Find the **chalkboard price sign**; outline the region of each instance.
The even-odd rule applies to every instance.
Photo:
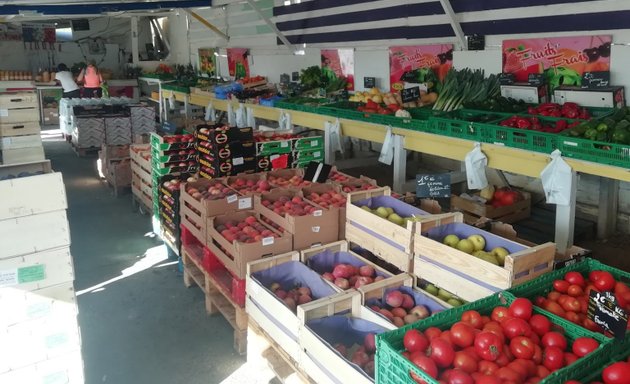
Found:
[[[375,77],[364,77],[364,88],[371,88],[375,87],[376,81]]]
[[[536,73],[530,73],[528,76],[528,84],[534,86],[539,86],[545,84],[546,79],[544,74]]]
[[[623,309],[619,306],[613,293],[608,291],[602,292],[597,292],[591,289],[589,296],[588,308],[586,317],[604,329],[612,333],[616,339],[623,341],[625,337],[628,320],[628,316]]]
[[[401,94],[402,102],[404,103],[417,101],[420,97],[420,90],[418,86],[408,88],[401,90]]]
[[[422,197],[439,198],[449,198],[451,195],[451,177],[450,173],[445,173],[443,174],[420,174],[416,175],[416,196],[422,198]]]
[[[514,84],[515,80],[515,78],[513,74],[511,73],[500,73],[499,76],[499,81],[500,85],[510,85]]]
[[[609,86],[610,82],[610,71],[596,71],[594,72],[585,72],[582,76],[582,82],[581,88],[594,88],[605,87]]]

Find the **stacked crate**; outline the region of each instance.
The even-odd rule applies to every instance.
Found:
[[[256,132],[255,138],[256,142],[256,172],[261,172],[270,171],[276,169],[283,169],[290,168],[292,164],[293,140],[293,134],[284,134],[271,131]]]
[[[67,200],[61,174],[52,172],[49,160],[15,165],[6,165],[0,167],[0,229],[3,236],[2,251],[0,255],[0,383],[33,383],[46,382],[83,383],[80,333],[77,318],[78,309],[73,286],[74,275],[70,246],[69,224],[66,216]]]
[[[256,169],[256,145],[253,135],[253,129],[250,127],[242,128],[208,125],[202,124],[197,127],[195,132],[197,149],[199,160],[200,172],[200,176],[210,179],[217,177],[230,176],[242,173],[253,173]]]
[[[292,153],[292,161],[291,168],[306,168],[311,161],[320,162],[324,162],[324,141],[323,136],[311,136],[307,137],[297,138],[293,140]]]
[[[103,144],[99,153],[99,157],[101,161],[101,169],[105,177],[109,183],[114,189],[114,194],[117,196],[121,188],[125,188],[131,186],[131,181],[132,177],[131,172],[130,145],[109,145]]]
[[[18,92],[8,92],[0,95],[0,163],[7,164],[12,164],[44,160],[44,152],[40,134],[39,115],[37,95],[34,91],[22,91]]]
[[[145,104],[138,104],[129,106],[131,122],[132,135],[138,135],[155,132],[156,128],[156,112],[154,108]]]
[[[192,134],[178,135],[160,135],[156,133],[151,133],[151,168],[153,211],[154,217],[160,224],[160,229],[163,239],[178,253],[180,246],[180,224],[179,205],[179,181],[184,180],[197,171],[198,167],[194,151],[194,138]],[[192,157],[189,156],[192,151]]]
[[[153,205],[152,198],[152,187],[153,183],[151,173],[151,148],[150,144],[132,144],[129,151],[131,162],[131,183],[132,193],[136,201],[142,203],[147,212],[150,211]]]
[[[105,118],[105,141],[107,145],[126,145],[131,144],[132,140],[131,125],[131,119],[127,116],[113,116]]]

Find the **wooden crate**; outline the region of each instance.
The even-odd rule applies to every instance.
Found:
[[[26,122],[6,123],[0,124],[0,137],[8,137],[28,135],[40,134],[41,130],[40,125],[38,121],[32,121],[30,122]]]
[[[0,231],[5,239],[11,239],[11,241],[3,243],[0,253],[0,259],[40,252],[50,249],[68,246],[70,242],[69,228],[65,210],[59,210],[40,214],[9,219],[0,221]]]
[[[41,136],[40,134],[33,134],[31,135],[14,136],[8,137],[4,137],[0,138],[0,150],[17,149],[35,147],[39,147],[43,146]]]
[[[105,161],[116,160],[120,160],[130,158],[130,144],[122,145],[112,145],[102,144],[101,148]]]
[[[350,250],[349,243],[343,240],[324,245],[307,249],[300,252],[300,260],[309,267],[314,270],[315,269],[309,265],[309,260],[315,256],[327,251],[334,253],[342,252],[346,253],[355,258],[364,265],[372,266],[376,272],[379,272],[387,276],[384,280],[389,280],[393,275],[393,274],[381,267]],[[331,282],[326,280],[337,292],[343,292],[343,290],[335,285]],[[368,284],[370,286],[379,282]]]
[[[0,181],[0,216],[0,220],[32,215],[67,209],[67,201],[65,189],[61,173],[47,173],[42,174]],[[28,164],[25,168],[17,166],[13,168],[12,174],[18,174],[26,171],[21,171],[21,169],[30,169]]]
[[[247,315],[244,309],[234,302],[230,296],[225,294],[218,284],[202,266],[202,255],[199,250],[192,247],[183,246],[181,251],[184,268],[184,272],[183,277],[185,286],[189,287],[195,284],[204,292],[206,309],[207,313],[211,315],[219,313],[227,320],[234,330],[234,349],[241,355],[246,353],[247,335]]]
[[[72,258],[69,247],[64,247],[36,253],[0,260],[0,269],[2,272],[2,289],[9,287],[16,289],[31,291],[48,287],[49,286],[60,284],[74,280],[74,275]]]
[[[282,195],[290,199],[294,197],[302,197],[302,193],[296,190],[282,189],[276,189],[269,192],[254,196],[254,209],[261,214],[293,235],[293,250],[299,250],[320,245],[339,240],[339,209],[334,207],[326,209],[316,204],[312,203],[310,204],[319,209],[310,214],[302,216],[280,215],[262,204],[262,200],[267,199],[274,202],[279,200]]]
[[[314,289],[323,294],[318,297],[313,293],[313,302],[324,303],[337,293],[322,279],[316,280],[316,273],[310,270],[304,265],[299,263],[300,256],[297,251],[284,254],[248,263],[248,269],[246,281],[246,291],[247,295],[246,308],[249,315],[277,344],[291,356],[298,356],[300,347],[298,340],[300,324],[298,317],[261,282],[256,278],[254,274],[288,263],[298,263],[294,267],[300,273],[304,273],[317,282],[318,286],[310,285],[310,289]],[[305,276],[294,276],[284,276],[288,279],[292,279],[296,282]]]
[[[37,146],[39,147],[34,147],[15,149],[5,149],[1,151],[2,159],[2,164],[16,164],[28,162],[35,162],[45,160],[45,156],[43,146]]]
[[[224,238],[215,228],[217,225],[224,224],[228,221],[240,221],[249,216],[254,216],[262,223],[260,214],[254,211],[240,211],[214,217],[207,218],[207,228],[206,245],[226,267],[231,272],[240,279],[244,279],[247,273],[247,263],[253,261],[258,260],[264,257],[282,254],[292,250],[292,235],[286,232],[280,233],[270,226],[263,223],[268,229],[281,236],[276,238],[270,237],[254,243],[243,243],[236,241],[231,243]]]
[[[215,179],[211,180],[203,179],[196,180],[198,181],[182,183],[180,186],[180,211],[181,221],[202,243],[206,242],[207,231],[206,230],[207,218],[241,210],[251,210],[253,205],[251,196],[242,196],[236,191],[228,187],[223,183],[223,179]],[[188,188],[207,189],[209,186],[217,184],[231,191],[230,195],[224,198],[215,200],[204,199],[200,200],[195,199],[187,190]]]
[[[529,217],[531,214],[531,194],[524,191],[518,191],[523,195],[524,199],[517,202],[509,206],[495,207],[489,204],[484,204],[454,195],[451,196],[451,209],[455,211],[461,211],[464,215],[465,222],[471,224],[476,223],[479,219],[483,217],[506,223],[514,223]]]
[[[349,361],[341,357],[337,351],[333,350],[329,344],[308,327],[308,322],[315,319],[342,314],[349,317],[358,318],[374,323],[385,330],[383,331],[396,329],[393,325],[361,304],[361,294],[356,291],[340,293],[323,302],[316,302],[308,303],[298,307],[298,317],[302,323],[299,331],[300,355],[300,364],[303,370],[309,373],[317,382],[324,383],[334,382],[347,383],[373,383],[374,381],[365,374],[354,368]]]
[[[463,223],[462,215],[458,214],[456,222],[444,225],[428,222],[422,223],[428,226],[414,235],[414,275],[426,279],[467,301],[473,301],[530,280],[552,270],[556,249],[555,244],[551,243],[528,247],[475,227]],[[440,238],[448,232],[459,231],[463,233],[480,234],[486,239],[486,250],[501,245],[512,253],[505,258],[505,266],[501,267],[475,257],[420,234],[427,232],[431,227]]]
[[[10,109],[29,108],[38,108],[39,106],[37,93],[33,92],[17,92],[13,93],[8,93],[0,94],[0,108]]]
[[[0,382],[8,384],[37,383],[43,383],[48,382],[52,378],[62,380],[61,382],[69,384],[84,384],[83,366],[83,362],[80,348],[77,350],[58,357],[40,362],[21,369],[15,370],[0,374]]]
[[[17,123],[38,122],[40,121],[39,110],[36,108],[12,109],[4,109],[0,107],[0,124],[13,124]]]

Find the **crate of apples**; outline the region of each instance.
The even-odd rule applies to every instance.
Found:
[[[403,286],[386,290],[382,298],[378,299],[368,299],[365,303],[371,310],[384,316],[391,322],[398,327],[402,327],[406,324],[411,324],[444,310],[443,306],[419,292],[415,291],[410,287]]]

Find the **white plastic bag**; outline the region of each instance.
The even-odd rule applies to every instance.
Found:
[[[215,121],[216,117],[215,109],[214,108],[212,102],[209,102],[207,108],[206,106],[205,121]]]
[[[291,117],[290,113],[282,111],[280,112],[279,123],[279,129],[282,130],[291,130],[293,129],[291,121]]]
[[[546,202],[550,204],[564,205],[565,206],[570,204],[571,198],[572,172],[571,167],[562,159],[560,150],[555,150],[550,155],[551,159],[550,163],[545,167],[541,173],[541,179],[546,198]]]
[[[334,123],[325,122],[325,128],[329,133],[329,138],[331,142],[330,149],[333,153],[338,151],[342,153],[345,151],[342,144],[341,131],[339,119],[336,119]]]
[[[392,164],[394,153],[394,142],[392,128],[391,126],[388,126],[384,141],[382,146],[380,155],[378,161],[385,164],[390,165]]]
[[[239,102],[239,106],[236,110],[235,115],[236,125],[238,128],[242,128],[246,126],[247,122],[247,119],[245,107],[241,104]]]
[[[484,189],[488,184],[486,176],[487,157],[485,155],[481,150],[481,143],[475,143],[474,149],[467,154],[465,158],[465,162],[467,177],[468,189]]]
[[[255,130],[256,130],[256,120],[254,114],[253,108],[249,107],[247,107],[246,112],[247,117],[247,121],[246,126],[251,127]]]
[[[174,110],[176,107],[176,102],[175,98],[174,93],[171,92],[171,93],[168,100],[169,100],[169,108],[170,110]]]
[[[231,102],[228,102],[227,114],[228,124],[230,126],[235,126],[235,114]]]

